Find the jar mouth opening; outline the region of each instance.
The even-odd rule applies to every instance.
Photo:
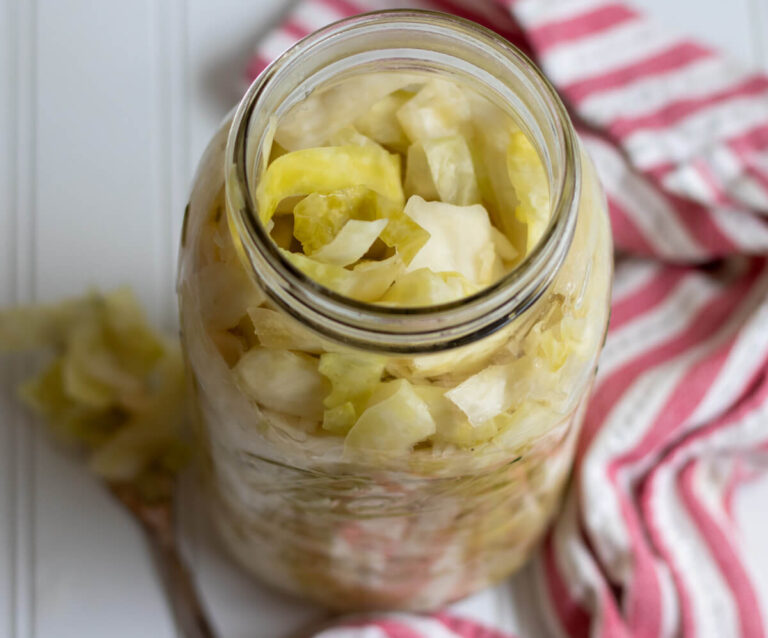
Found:
[[[525,54],[496,33],[463,18],[426,10],[394,9],[361,14],[335,22],[303,38],[274,60],[249,87],[234,114],[226,149],[225,184],[229,225],[240,256],[248,262],[271,300],[289,314],[325,338],[365,349],[393,353],[429,353],[469,344],[504,327],[534,303],[546,289],[562,263],[573,235],[580,188],[580,163],[576,138],[565,107],[551,84]],[[282,255],[259,218],[254,196],[253,168],[267,162],[263,149],[274,132],[276,111],[282,100],[274,94],[282,81],[295,83],[290,92],[297,102],[312,91],[304,87],[314,79],[318,87],[329,78],[318,81],[317,76],[334,64],[342,64],[351,56],[333,55],[333,49],[351,38],[369,35],[387,28],[432,37],[448,38],[482,54],[494,75],[482,69],[486,77],[494,77],[513,96],[521,86],[512,87],[511,78],[522,84],[536,101],[545,124],[537,130],[526,130],[540,155],[547,154],[550,186],[550,218],[547,228],[533,249],[505,276],[473,294],[447,303],[416,307],[392,307],[352,299],[323,286],[299,270]],[[295,67],[317,52],[331,58],[331,63],[318,65],[317,69],[301,72]],[[403,54],[402,47],[382,47],[378,52]],[[407,51],[429,53],[433,50],[414,44]],[[542,137],[547,133],[550,147],[543,149]]]

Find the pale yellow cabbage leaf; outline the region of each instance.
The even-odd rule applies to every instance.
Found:
[[[347,221],[351,219],[370,221],[385,219],[389,222],[380,234],[381,240],[388,246],[395,248],[402,261],[407,264],[426,242],[429,237],[428,233],[403,212],[402,205],[379,194],[363,186],[354,186],[326,194],[314,193],[302,200],[294,209],[294,235],[301,242],[306,254],[310,255],[331,241],[339,232]]]
[[[340,353],[324,353],[320,358],[318,369],[331,383],[332,390],[324,399],[325,412],[323,422],[324,429],[344,435],[352,426],[368,402],[379,383],[384,370],[385,361],[383,357],[361,353]]]
[[[355,127],[362,133],[382,145],[393,149],[399,152],[405,152],[408,147],[409,141],[397,117],[398,110],[413,97],[414,92],[406,90],[398,90],[384,97],[373,105],[366,113],[355,120]]]
[[[368,407],[362,414],[349,432],[345,440],[345,453],[353,455],[356,451],[389,452],[401,452],[408,451],[416,444],[426,439],[436,432],[436,424],[425,401],[418,395],[411,384],[405,378],[386,383],[392,386],[388,397]]]
[[[497,276],[501,267],[492,236],[490,220],[486,211],[481,205],[457,206],[441,202],[428,202],[417,196],[411,196],[405,208],[405,213],[430,234],[430,238],[408,265],[408,271],[424,268],[428,268],[435,272],[455,272],[461,274],[472,286],[482,286],[491,283]]]
[[[526,239],[526,251],[530,252],[538,242],[547,227],[550,215],[549,192],[549,185],[544,167],[538,154],[530,141],[522,131],[518,130],[512,133],[507,152],[507,167],[512,185],[515,190],[518,204],[515,210],[515,215],[519,221],[525,224],[527,230]]]
[[[335,265],[322,263],[304,255],[281,250],[284,257],[312,280],[342,295],[361,301],[371,302],[380,299],[402,271],[404,267],[401,260],[396,256],[380,261],[361,261],[351,270]]]
[[[310,255],[314,259],[325,263],[346,266],[352,264],[360,260],[368,251],[387,225],[388,219],[381,219],[370,221],[365,221],[349,219],[332,240]]]
[[[261,221],[266,224],[271,218],[280,201],[288,197],[313,193],[326,193],[354,186],[365,186],[400,205],[404,201],[400,177],[400,156],[389,153],[381,148],[370,146],[313,147],[291,152],[278,158],[268,166],[256,189],[256,197]]]
[[[406,195],[418,195],[428,200],[438,199],[443,202],[462,206],[480,203],[480,195],[471,154],[468,144],[462,135],[427,140],[411,145],[408,151],[405,182],[404,186]]]
[[[246,353],[232,370],[244,391],[255,401],[267,408],[294,416],[320,420],[323,412],[323,400],[329,390],[329,383],[318,371],[317,360],[304,354],[283,350],[255,347]]]
[[[454,83],[434,78],[428,82],[410,99],[397,110],[397,118],[410,141],[415,142],[465,133],[469,125],[471,110],[469,102],[464,92]]]

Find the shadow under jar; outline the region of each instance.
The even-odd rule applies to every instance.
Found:
[[[212,516],[225,544],[238,562],[272,585],[338,609],[432,609],[504,578],[524,563],[556,510],[573,461],[574,448],[608,320],[612,264],[610,235],[603,194],[560,101],[533,64],[506,41],[470,22],[428,12],[392,11],[354,17],[313,34],[285,53],[251,85],[234,114],[215,135],[201,161],[184,221],[179,276],[182,333],[194,394]],[[536,149],[549,183],[548,223],[537,243],[506,276],[473,295],[440,305],[402,308],[365,303],[339,295],[313,281],[284,258],[259,219],[256,193],[271,151],[276,123],[307,97],[339,83],[385,71],[449,79],[483,96],[513,119]],[[379,383],[398,382],[423,400],[436,427],[408,446],[364,444],[351,445],[347,435],[322,428],[322,417],[308,408],[319,388],[329,394],[331,386],[313,367],[328,353],[340,355],[339,362],[381,361]],[[264,385],[253,390],[237,373],[244,357],[264,357]],[[287,357],[310,369],[294,380],[280,364]],[[410,427],[394,412],[380,424],[383,430]],[[284,392],[297,394],[285,408]]]

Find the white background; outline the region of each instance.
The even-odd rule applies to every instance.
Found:
[[[79,294],[88,286],[133,285],[150,310],[153,321],[172,330],[176,305],[172,292],[177,240],[188,187],[197,160],[214,128],[243,91],[243,69],[254,44],[287,7],[282,0],[0,0],[0,305]],[[164,638],[176,635],[137,527],[75,461],[48,444],[28,417],[13,404],[10,387],[26,373],[22,362],[6,360],[0,368],[0,638]],[[262,589],[222,556],[211,539],[201,510],[188,484],[180,523],[187,553],[222,638],[280,638],[322,615],[321,611]],[[665,20],[726,49],[747,63],[768,70],[768,0],[638,0],[638,4]],[[738,513],[768,609],[768,480],[745,489],[738,499]],[[511,590],[530,594],[525,572],[511,582],[459,604],[460,611],[532,635],[525,613],[531,604],[513,604]]]

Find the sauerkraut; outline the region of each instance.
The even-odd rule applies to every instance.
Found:
[[[239,255],[223,202],[224,181],[206,181],[222,164],[221,131],[204,158],[190,204],[180,280],[183,332],[205,430],[218,525],[232,550],[245,564],[272,582],[337,607],[429,608],[501,577],[522,562],[551,514],[567,472],[578,424],[606,326],[611,255],[604,203],[587,158],[575,234],[564,263],[545,293],[511,324],[468,345],[430,354],[386,355],[365,351],[319,336],[272,303]],[[349,79],[312,94],[278,122],[269,158],[251,185],[259,216],[285,260],[318,284],[357,301],[396,307],[416,308],[451,302],[476,294],[516,269],[543,237],[551,216],[548,174],[537,149],[513,117],[481,95],[453,81],[428,75],[384,73]]]

